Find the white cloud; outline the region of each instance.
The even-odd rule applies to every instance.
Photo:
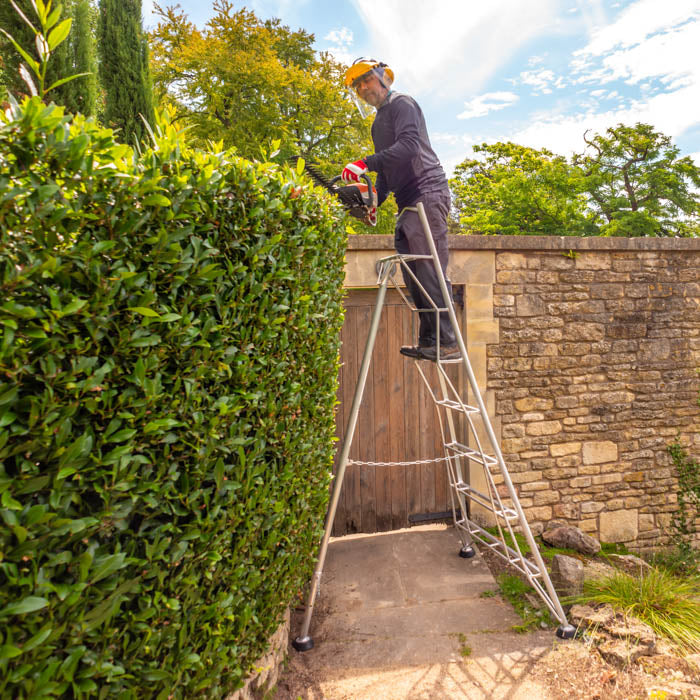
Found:
[[[351,49],[354,42],[353,32],[348,27],[342,27],[339,29],[335,29],[329,32],[323,39],[331,44],[322,50],[328,51],[338,62],[348,65],[350,65],[354,59]]]
[[[465,104],[466,109],[461,113],[457,115],[457,119],[469,119],[484,116],[490,112],[494,111],[498,111],[512,105],[518,101],[518,96],[511,92],[490,92],[474,98]]]
[[[609,127],[622,123],[629,125],[641,122],[650,124],[663,133],[675,138],[698,122],[697,112],[688,109],[688,104],[697,103],[697,91],[694,87],[681,89],[670,93],[661,93],[645,101],[637,100],[618,108],[600,112],[589,110],[575,114],[548,115],[533,119],[528,126],[516,131],[503,140],[509,140],[536,148],[547,148],[555,152],[567,155],[583,149],[583,135],[586,130],[602,132]]]
[[[621,103],[618,108],[598,113],[589,109],[573,115],[552,116],[534,121],[513,137],[525,139],[532,145],[546,145],[566,152],[580,148],[582,132],[587,128],[599,131],[618,123],[646,122],[675,139],[698,123],[698,105],[700,101],[700,62],[692,57],[697,56],[700,43],[700,0],[675,0],[664,5],[664,11],[660,13],[658,0],[636,0],[619,13],[613,22],[604,27],[594,30],[587,45],[574,53],[571,67],[575,83],[598,86],[615,84],[617,88],[608,92],[600,87],[589,93],[595,98],[616,99]],[[624,85],[630,86],[622,91],[629,96],[623,99],[618,90]],[[636,96],[632,99],[629,94],[636,86]]]
[[[431,92],[444,96],[478,93],[499,68],[505,64],[522,45],[554,25],[559,0],[532,0],[526,4],[518,0],[493,0],[489,3],[468,3],[463,0],[442,0],[436,3],[428,3],[423,0],[353,0],[371,36],[370,45],[379,57],[395,69],[397,89],[416,95]]]
[[[654,34],[666,31],[700,17],[700,7],[697,0],[676,0],[664,3],[662,8],[658,0],[637,0],[620,13],[615,22],[594,31],[592,39],[586,47],[577,53],[581,54],[602,55],[617,47],[629,47],[639,44]],[[686,60],[692,60],[687,55]]]

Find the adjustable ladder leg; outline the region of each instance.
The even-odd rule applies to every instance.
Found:
[[[365,387],[381,314],[384,303],[389,275],[392,265],[381,270],[379,289],[358,378],[338,464],[338,468],[326,517],[324,533],[319,552],[319,556],[311,582],[301,631],[299,636],[293,640],[292,645],[297,651],[306,651],[313,648],[313,640],[309,633],[315,600],[318,592],[331,532],[338,504],[350,450],[356,429],[358,415]]]
[[[438,280],[442,291],[445,308],[447,309],[461,354],[462,362],[477,403],[487,435],[492,446],[507,490],[518,517],[519,523],[535,561],[548,595],[546,602],[561,624],[557,631],[557,636],[564,638],[571,638],[576,630],[569,624],[551,581],[511,480],[479,388],[467,354],[466,347],[460,331],[456,314],[441,266],[423,204],[418,202],[416,208],[424,230],[426,241],[430,249]],[[438,346],[437,363],[439,369],[440,348]]]

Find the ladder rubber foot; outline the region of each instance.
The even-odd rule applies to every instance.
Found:
[[[475,549],[470,545],[464,546],[460,549],[459,556],[466,559],[474,557],[476,553]]]
[[[310,650],[315,646],[313,640],[309,635],[304,637],[298,637],[293,640],[292,643],[293,648],[297,651],[302,652]]]
[[[562,625],[557,628],[556,633],[557,637],[564,640],[568,640],[574,638],[576,632],[576,628],[570,624]]]

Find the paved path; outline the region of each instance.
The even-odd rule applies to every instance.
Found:
[[[454,529],[443,526],[424,526],[396,532],[365,536],[342,537],[331,542],[311,632],[316,647],[301,654],[290,649],[290,666],[280,685],[276,700],[316,699],[343,700],[475,698],[546,700],[546,692],[526,679],[527,672],[540,657],[559,643],[552,630],[516,635],[511,627],[521,622],[510,606],[498,597],[480,597],[484,593],[498,588],[482,558],[463,559],[458,556],[460,541]],[[292,635],[298,634],[301,616],[298,611],[292,619]]]

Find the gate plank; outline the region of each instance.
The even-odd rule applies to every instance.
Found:
[[[375,423],[374,390],[371,364],[358,418],[358,433],[356,437],[356,444],[358,448],[358,458],[362,461],[376,461],[375,438]],[[363,532],[376,532],[376,501],[374,477],[374,467],[360,466],[355,468],[358,474],[358,491],[356,495],[357,501],[354,505],[360,515],[356,531]],[[368,336],[374,304],[357,307],[358,319],[355,338],[358,366],[358,373]],[[376,342],[381,342],[379,336]],[[376,344],[374,354],[376,356]]]

